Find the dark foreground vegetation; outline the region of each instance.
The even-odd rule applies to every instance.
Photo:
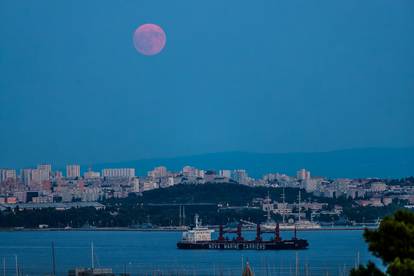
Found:
[[[359,268],[351,270],[351,276],[381,276],[385,275],[400,276],[407,276],[414,275],[414,213],[406,210],[399,210],[392,216],[387,217],[381,222],[380,227],[376,230],[365,230],[364,237],[369,246],[369,250],[376,256],[380,258],[385,266],[387,266],[386,272],[383,272],[371,262],[364,266],[362,264]]]
[[[74,228],[87,227],[146,227],[150,225],[165,226],[176,226],[182,224],[190,225],[196,212],[200,215],[204,224],[224,224],[237,222],[241,219],[257,222],[262,222],[266,220],[266,215],[255,201],[256,198],[265,198],[269,194],[273,200],[282,201],[283,188],[249,187],[236,184],[205,184],[203,185],[178,185],[170,188],[154,190],[145,192],[141,195],[131,194],[128,198],[120,199],[108,199],[101,202],[107,207],[101,211],[94,208],[74,208],[64,211],[49,209],[28,210],[10,209],[0,213],[0,227],[17,227],[36,228],[41,224],[46,224],[50,227],[64,227],[69,226]],[[310,201],[327,202],[327,210],[336,205],[342,206],[344,211],[343,218],[360,222],[373,220],[391,214],[401,207],[403,203],[395,202],[385,207],[376,208],[372,207],[357,207],[353,200],[344,198],[332,199],[315,197],[301,190],[302,201]],[[285,188],[285,200],[289,203],[296,202],[299,190],[294,188]],[[320,220],[330,222],[341,218],[337,216],[320,217]],[[180,204],[184,204],[185,219],[179,217]],[[272,216],[276,221],[281,219],[277,216]],[[310,217],[309,210],[306,216]]]

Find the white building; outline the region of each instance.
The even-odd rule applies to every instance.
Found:
[[[187,176],[192,177],[197,176],[197,171],[198,171],[195,167],[189,166],[184,166],[182,170],[182,174],[185,176]]]
[[[133,178],[132,185],[132,192],[137,193],[141,192],[140,191],[140,182],[138,178]]]
[[[225,177],[229,179],[231,178],[231,170],[220,170],[219,173],[220,176]]]
[[[155,189],[158,189],[159,187],[158,183],[157,183],[153,181],[145,181],[140,183],[140,192],[143,192]]]
[[[205,172],[204,170],[189,166],[184,166],[182,170],[182,174],[187,177],[197,177],[204,178],[205,174]]]
[[[102,170],[102,176],[105,177],[124,177],[131,178],[135,177],[135,169],[133,168],[108,168]]]
[[[84,177],[85,179],[89,179],[100,178],[100,173],[98,172],[92,171],[90,170],[84,173]]]
[[[78,165],[67,165],[66,168],[66,177],[69,178],[73,178],[80,177],[80,166]]]
[[[370,184],[371,188],[370,190],[373,192],[383,192],[387,190],[387,185],[383,182],[374,182]]]

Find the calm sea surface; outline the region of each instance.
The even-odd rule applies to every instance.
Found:
[[[369,260],[378,261],[371,256],[362,237],[362,231],[326,231],[300,232],[299,237],[308,239],[310,244],[309,249],[300,251],[221,251],[205,250],[193,251],[176,249],[176,243],[181,237],[181,232],[143,232],[121,231],[48,231],[0,232],[0,262],[6,261],[6,275],[15,275],[15,255],[24,275],[44,275],[52,272],[51,242],[55,241],[56,263],[57,275],[66,275],[69,269],[77,267],[91,267],[91,242],[93,242],[95,251],[95,267],[111,267],[117,274],[126,271],[132,275],[199,275],[241,275],[242,263],[248,259],[256,275],[346,275],[350,268],[354,267],[359,257],[360,263],[365,263]],[[283,239],[292,237],[292,232],[282,232]],[[253,237],[255,233],[247,233],[247,237]],[[3,275],[3,264],[1,265],[0,275]]]

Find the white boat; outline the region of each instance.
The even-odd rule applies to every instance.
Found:
[[[290,223],[286,223],[285,220],[285,214],[283,211],[282,216],[283,222],[279,224],[279,229],[282,230],[292,230],[296,228],[297,230],[301,230],[320,229],[321,225],[318,223],[312,221],[306,220],[301,219],[301,212],[300,214],[301,206],[301,193],[299,189],[298,200],[298,221]],[[269,231],[274,231],[276,228],[277,223],[272,220],[271,219],[270,213],[270,209],[268,209],[267,216],[267,221],[263,224],[261,224],[261,228],[264,230]],[[284,189],[283,192],[282,197],[283,201],[283,205],[285,202],[285,198]],[[267,201],[270,202],[270,198],[268,194],[268,196]]]
[[[282,230],[292,230],[296,227],[297,230],[303,230],[320,229],[321,225],[315,222],[313,222],[306,220],[301,220],[294,223],[279,223],[279,229]],[[277,223],[273,221],[268,221],[263,224],[261,224],[261,228],[264,230],[269,231],[274,231],[276,228]]]

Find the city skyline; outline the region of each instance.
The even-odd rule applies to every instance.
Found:
[[[390,179],[409,178],[414,176],[412,174],[396,177],[368,176],[363,177],[343,176],[338,176],[334,177],[321,174],[311,176],[311,172],[303,167],[298,167],[294,174],[281,170],[265,169],[265,173],[261,175],[248,175],[249,170],[243,167],[226,166],[222,167],[217,167],[195,166],[190,162],[183,164],[179,169],[167,167],[165,164],[160,163],[144,173],[136,173],[136,167],[110,166],[101,165],[97,168],[92,166],[83,166],[79,164],[66,164],[65,167],[54,166],[53,164],[41,163],[35,166],[18,168],[6,167],[0,168],[0,182],[12,179],[14,181],[19,180],[27,186],[32,182],[40,183],[54,179],[60,179],[64,178],[73,179],[115,178],[142,178],[149,177],[155,179],[170,176],[184,176],[192,175],[203,178],[208,174],[234,180],[239,183],[243,183],[237,175],[243,175],[244,178],[252,180],[260,179],[272,174],[284,176],[290,176],[294,175],[299,180],[308,180],[312,178],[341,179]]]
[[[331,178],[324,176],[314,176],[311,171],[304,168],[298,169],[294,175],[289,175],[282,172],[269,172],[257,178],[253,177],[244,169],[230,169],[222,168],[216,171],[186,165],[178,171],[171,170],[164,166],[157,166],[148,171],[145,176],[136,176],[134,168],[103,168],[101,172],[94,171],[90,169],[82,174],[80,166],[76,164],[67,164],[65,176],[60,170],[55,170],[51,164],[38,164],[34,169],[22,169],[19,174],[13,169],[0,169],[0,210],[18,206],[22,209],[48,208],[65,209],[86,207],[105,208],[100,202],[113,198],[121,199],[136,196],[142,196],[145,192],[185,186],[222,185],[232,184],[246,186],[252,188],[292,188],[301,189],[317,197],[328,198],[336,198],[341,196],[355,200],[359,205],[381,207],[392,204],[396,200],[402,200],[402,202],[414,202],[414,191],[412,187],[414,176],[398,179],[366,178]],[[84,202],[79,204],[72,202]],[[318,209],[322,209],[320,203]]]
[[[24,166],[0,165],[0,168],[24,169],[29,168],[34,168],[40,164],[51,164],[63,173],[67,172],[67,164],[79,164],[82,168],[77,174],[91,170],[100,171],[106,168],[133,168],[138,175],[144,175],[153,168],[159,166],[166,166],[176,172],[188,164],[208,170],[234,169],[247,169],[255,177],[260,177],[269,172],[283,172],[289,174],[294,174],[298,168],[309,168],[317,174],[333,178],[347,177],[356,178],[398,178],[412,176],[414,171],[414,148],[368,148],[323,152],[293,153],[278,153],[274,154],[245,152],[230,152],[214,153],[164,158],[139,159],[124,161],[90,163],[85,164],[74,161],[63,164],[43,159],[36,164],[31,164]]]

